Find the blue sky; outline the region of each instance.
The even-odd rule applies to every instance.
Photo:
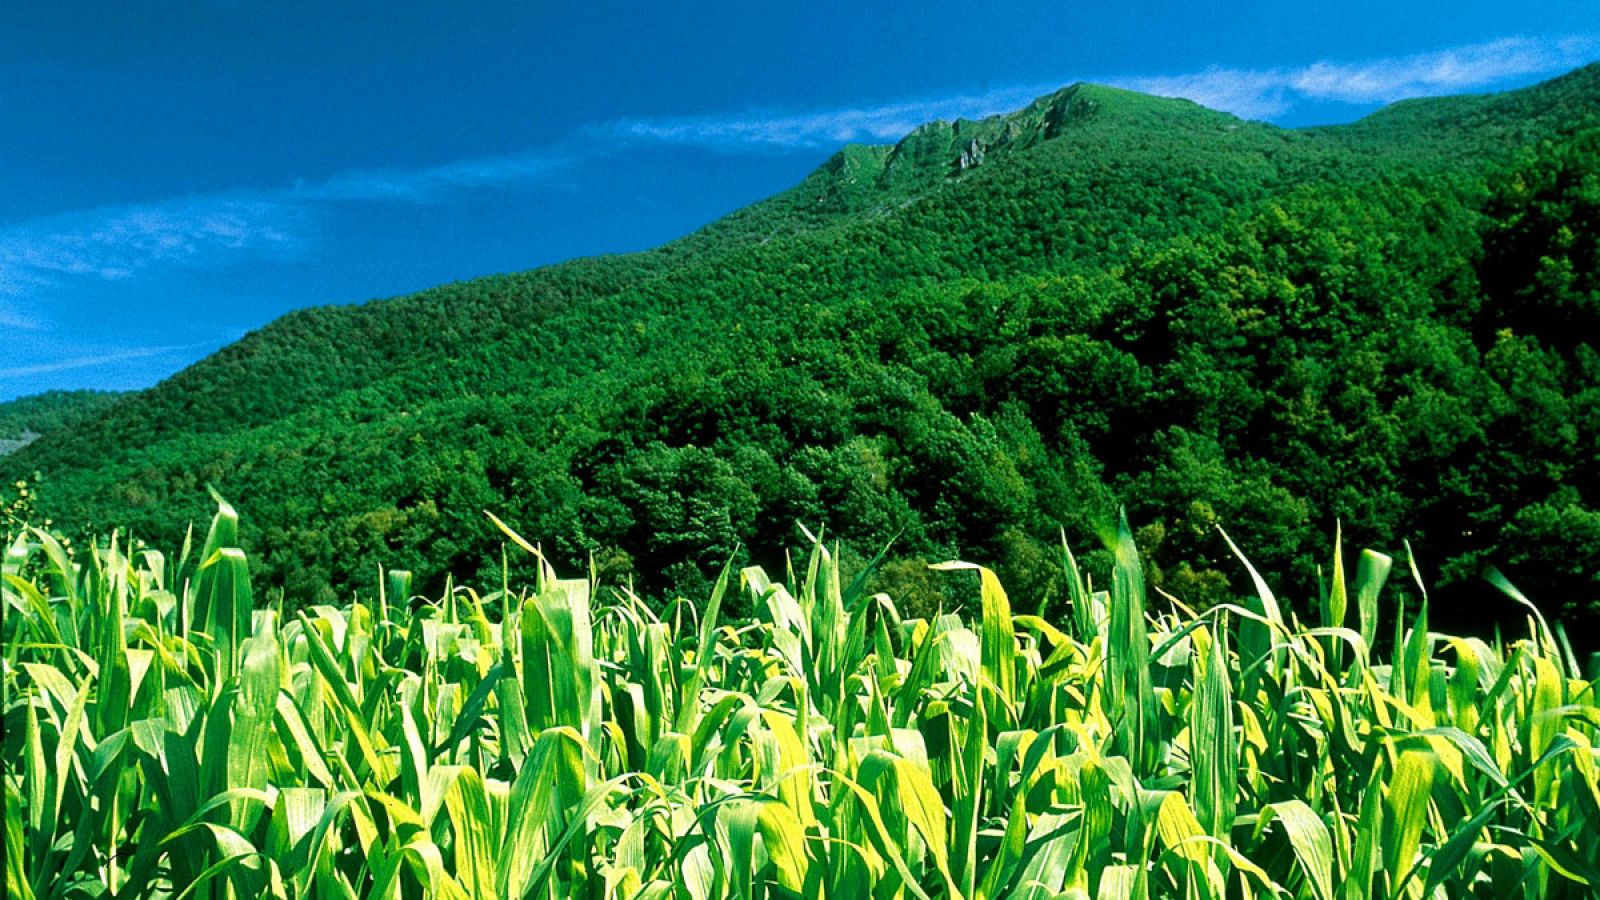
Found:
[[[0,399],[64,387],[143,388],[293,308],[390,296],[453,280],[532,267],[577,256],[648,248],[794,183],[844,141],[891,141],[925,120],[1002,112],[1073,81],[1100,81],[1174,96],[1285,125],[1347,121],[1397,98],[1518,87],[1600,58],[1600,2],[1306,2],[955,3],[414,3],[11,0],[0,5]]]

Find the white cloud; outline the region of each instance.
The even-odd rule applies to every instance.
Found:
[[[1301,67],[1262,69],[1222,68],[1168,75],[1134,75],[1089,79],[1161,96],[1179,97],[1247,118],[1268,119],[1284,115],[1302,101],[1328,101],[1356,105],[1383,103],[1412,97],[1490,88],[1514,78],[1555,74],[1600,57],[1600,35],[1579,35],[1560,38],[1511,38],[1428,53],[1353,62],[1320,61]],[[805,112],[751,112],[743,114],[634,119],[610,123],[602,132],[625,139],[699,145],[723,149],[806,149],[855,141],[892,141],[924,122],[941,119],[979,118],[1016,109],[1064,82],[1011,87],[984,93]]]
[[[194,349],[200,346],[213,346],[207,345],[179,345],[124,348],[96,354],[80,356],[30,365],[0,368],[0,379],[13,379],[100,366]]]
[[[1321,62],[1284,74],[1287,88],[1307,98],[1356,104],[1385,103],[1407,98],[1483,88],[1507,79],[1549,73],[1572,68],[1592,60],[1600,49],[1600,37],[1578,36],[1556,40],[1515,38],[1398,58],[1352,63]]]
[[[334,203],[443,203],[460,192],[538,183],[577,158],[556,154],[524,154],[459,161],[431,167],[351,169],[324,179],[273,190],[244,191],[80,211],[0,227],[0,296],[26,299],[72,279],[120,280],[153,268],[220,266],[265,255],[305,252],[315,243],[319,210]],[[1351,62],[1322,61],[1299,67],[1264,69],[1214,68],[1198,72],[1101,78],[1106,83],[1163,96],[1182,97],[1248,118],[1274,118],[1307,101],[1368,105],[1422,95],[1488,88],[1511,79],[1559,72],[1600,56],[1600,34],[1559,38],[1514,38],[1407,56]],[[1059,82],[835,109],[624,120],[590,129],[609,141],[695,145],[736,151],[814,149],[855,141],[894,141],[926,121],[985,117],[1018,108],[1059,86]],[[26,309],[0,305],[0,328],[39,328],[40,316]],[[585,151],[590,155],[607,151],[602,145]]]
[[[431,167],[414,169],[354,169],[337,174],[322,182],[298,185],[289,193],[292,198],[313,201],[398,201],[419,203],[436,202],[447,198],[452,191],[502,187],[540,181],[570,162],[566,157],[554,155],[516,155],[464,160]]]
[[[838,144],[853,141],[888,141],[898,139],[919,125],[932,120],[981,117],[1020,107],[1051,88],[1043,86],[1009,88],[990,92],[812,112],[624,120],[612,123],[597,130],[612,137],[685,144],[738,145],[779,148],[804,148]]]
[[[1112,85],[1158,96],[1188,99],[1207,107],[1232,113],[1247,119],[1267,119],[1284,114],[1292,108],[1293,101],[1281,73],[1249,70],[1218,68],[1190,74],[1170,76],[1151,76],[1110,79]]]
[[[280,190],[246,191],[177,198],[146,204],[111,206],[72,212],[0,227],[0,296],[26,297],[75,277],[117,281],[156,267],[228,265],[241,259],[305,251],[314,242],[317,207],[338,203],[383,202],[428,203],[444,201],[454,192],[539,182],[566,162],[558,156],[521,155],[459,161],[437,166],[411,169],[351,169],[317,182],[302,182]],[[36,316],[23,311],[0,306],[0,326],[39,322]]]
[[[45,322],[36,315],[25,313],[15,306],[14,301],[9,300],[4,296],[7,292],[4,283],[0,283],[0,329],[23,331],[36,331],[45,327]],[[4,277],[4,269],[0,266],[0,277]]]
[[[107,280],[125,279],[150,266],[204,262],[218,256],[296,246],[298,240],[293,229],[293,211],[276,202],[199,196],[156,204],[112,207],[54,216],[0,230],[0,292],[16,295],[55,283],[65,276],[83,276]]]

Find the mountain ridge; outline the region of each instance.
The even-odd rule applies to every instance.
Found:
[[[1487,368],[1494,332],[1473,255],[1483,253],[1481,200],[1514,153],[1571,133],[1594,115],[1596,66],[1536,88],[1468,101],[1427,102],[1345,129],[1288,130],[1245,121],[1186,102],[1079,84],[980,122],[927,124],[891,147],[844,147],[797,186],[651,251],[466,281],[386,301],[299,311],[68,432],[48,435],[0,464],[0,475],[42,472],[41,506],[59,521],[131,525],[153,538],[204,512],[204,483],[214,482],[245,511],[267,563],[263,578],[306,598],[357,585],[374,560],[467,575],[498,563],[477,511],[490,507],[522,518],[568,565],[596,553],[642,571],[672,571],[682,589],[754,535],[827,522],[864,550],[893,534],[924,557],[972,555],[1030,571],[1018,582],[1049,592],[1037,557],[1065,521],[1081,538],[1093,518],[1136,489],[1174,558],[1168,568],[1195,590],[1212,590],[1227,558],[1206,547],[1203,506],[1234,510],[1254,496],[1271,514],[1234,532],[1269,546],[1266,558],[1295,559],[1329,512],[1392,540],[1396,529],[1430,537],[1476,499],[1411,520],[1347,495],[1332,472],[1290,473],[1284,461],[1323,445],[1294,430],[1296,442],[1253,436],[1261,429],[1298,429],[1298,403],[1352,415],[1350,374],[1302,374],[1278,346],[1341,360],[1328,328],[1297,308],[1325,309],[1338,323],[1389,320],[1377,296],[1400,297],[1415,314],[1440,319],[1440,345],[1479,384],[1483,418],[1508,388]],[[1430,385],[1445,362],[1383,335],[1367,350]],[[1409,436],[1374,482],[1412,502]],[[1383,427],[1406,430],[1381,369],[1371,387]],[[1541,480],[1527,508],[1588,510]],[[1448,560],[1466,560],[1460,537],[1439,539]],[[1193,490],[1161,479],[1187,466]],[[1229,392],[1193,395],[1207,377]]]

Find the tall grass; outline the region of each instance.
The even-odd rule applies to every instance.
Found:
[[[1428,631],[1426,607],[1406,622],[1380,621],[1388,559],[1367,553],[1349,584],[1337,549],[1318,623],[1297,622],[1253,571],[1254,596],[1198,614],[1148,592],[1124,525],[1109,591],[1098,591],[1066,553],[1071,609],[1061,622],[1016,615],[992,572],[955,563],[946,577],[980,579],[981,616],[902,619],[890,597],[864,593],[820,542],[781,583],[759,569],[724,573],[708,603],[676,603],[659,615],[630,594],[543,572],[535,585],[481,595],[464,587],[416,605],[405,573],[389,573],[375,597],[287,614],[255,604],[233,510],[223,505],[202,545],[171,559],[112,539],[72,554],[47,532],[29,529],[4,548],[5,881],[9,897],[894,897],[1240,897],[1592,897],[1600,884],[1600,710],[1592,686],[1534,613],[1526,637],[1504,647]],[[1396,633],[1394,658],[1376,659],[1371,645],[1383,628]]]

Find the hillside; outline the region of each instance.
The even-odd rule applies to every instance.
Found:
[[[40,512],[94,528],[122,525],[165,545],[208,512],[207,482],[239,505],[260,580],[304,604],[368,586],[377,564],[413,569],[424,584],[499,571],[499,538],[480,513],[493,508],[569,568],[589,558],[612,580],[637,574],[646,593],[697,589],[732,552],[780,572],[782,547],[756,538],[824,526],[860,554],[896,540],[880,580],[914,602],[942,602],[918,561],[960,556],[997,565],[1024,609],[1059,593],[1058,528],[1081,548],[1126,503],[1159,586],[1202,605],[1249,586],[1212,527],[1220,523],[1267,566],[1298,575],[1290,595],[1308,599],[1335,520],[1355,543],[1409,540],[1432,583],[1468,585],[1487,561],[1500,565],[1531,595],[1573,620],[1600,608],[1600,315],[1595,270],[1600,68],[1590,67],[1543,85],[1498,96],[1407,101],[1350,127],[1284,130],[1173,101],[1088,85],[1067,88],[1007,117],[923,126],[893,147],[846,147],[795,188],[649,253],[584,260],[358,306],[308,309],[279,320],[166,381],[0,460],[0,484],[41,471]]]
[[[0,457],[13,452],[46,434],[69,429],[100,413],[119,399],[122,395],[114,392],[86,391],[53,391],[0,403]]]

